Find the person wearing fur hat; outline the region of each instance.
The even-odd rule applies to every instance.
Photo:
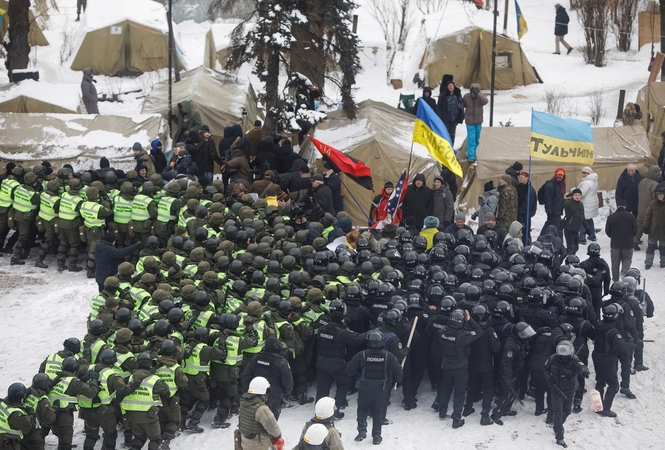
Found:
[[[388,214],[387,209],[387,203],[394,190],[394,184],[390,181],[385,183],[380,194],[375,197],[370,208],[370,218],[373,223],[376,223],[386,218]],[[397,208],[392,222],[399,225],[402,221],[402,208]]]
[[[574,188],[570,194],[565,195],[566,200],[564,206],[565,217],[564,220],[564,235],[566,240],[567,254],[575,254],[579,248],[579,231],[585,220],[585,209],[582,201],[582,191],[578,188]]]
[[[505,174],[500,178],[498,187],[499,193],[498,218],[500,223],[505,224],[511,224],[512,222],[517,220],[518,204],[518,198],[516,189],[512,184],[512,179],[510,175]]]
[[[440,93],[436,109],[437,113],[448,130],[451,140],[451,146],[454,145],[456,130],[457,125],[463,122],[464,118],[464,101],[460,90],[453,81],[451,76],[440,88]]]
[[[433,243],[433,238],[434,234],[438,232],[439,222],[439,218],[432,216],[427,216],[424,220],[423,228],[418,235],[423,236],[427,239],[427,246],[426,250],[432,249]]]

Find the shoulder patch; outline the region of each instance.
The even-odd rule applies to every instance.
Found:
[[[475,331],[471,331],[470,334],[474,336],[476,335],[476,332]]]
[[[629,311],[631,316],[634,316],[634,313],[632,309]]]
[[[497,332],[493,332],[493,336],[496,338],[498,338],[497,334],[495,333]]]
[[[506,355],[507,357],[511,357],[513,356],[513,352],[512,351],[508,351]]]
[[[402,349],[402,344],[400,343],[402,342],[398,343],[398,349]]]
[[[622,339],[622,338],[621,334],[617,333],[616,336],[617,338]]]

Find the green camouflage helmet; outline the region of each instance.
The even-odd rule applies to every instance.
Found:
[[[118,272],[121,276],[126,277],[131,276],[134,272],[134,265],[129,262],[124,262],[119,265]]]
[[[205,256],[205,252],[204,248],[200,247],[193,249],[190,254],[190,258],[192,262],[198,263],[202,261],[203,260]]]
[[[323,302],[324,298],[323,293],[320,289],[316,288],[311,288],[307,293],[306,297],[307,301],[315,304],[319,304]]]

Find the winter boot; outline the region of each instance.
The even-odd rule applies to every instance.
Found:
[[[564,448],[567,448],[567,445],[563,439],[557,439],[556,442],[556,444]]]
[[[356,442],[360,442],[365,439],[367,436],[366,430],[367,424],[366,422],[364,423],[359,423],[358,434],[354,439]]]
[[[35,267],[41,268],[44,269],[48,269],[48,264],[47,266],[44,262],[43,264],[43,260],[37,259],[35,263]]]
[[[68,271],[73,272],[78,272],[83,270],[82,267],[78,266],[75,264],[69,264],[68,269]]]
[[[461,427],[464,426],[465,422],[465,420],[460,418],[461,419],[454,419],[452,425],[453,428],[456,429]]]
[[[301,406],[302,405],[308,404],[314,402],[314,398],[312,397],[308,397],[305,391],[304,393],[299,394],[298,398],[298,402]]]
[[[490,418],[488,413],[483,413],[481,416],[480,424],[484,426],[491,425],[494,423],[492,419]]]
[[[382,441],[382,437],[379,435],[373,435],[373,439],[372,444],[375,445],[379,445]]]
[[[475,411],[476,410],[472,407],[468,408],[464,408],[462,415],[465,417],[466,417],[474,413]]]
[[[10,265],[24,265],[25,263],[25,261],[21,260],[18,256],[14,255],[13,255],[10,261]]]
[[[199,422],[200,421],[196,420],[190,419],[188,424],[186,430],[196,433],[200,433],[204,432],[204,429],[198,426]]]
[[[95,274],[94,270],[90,269],[87,269],[86,276],[88,278],[95,278]]]
[[[647,248],[646,250],[645,261],[645,269],[649,270],[652,266],[655,255],[655,249],[656,249],[655,245],[650,244]]]
[[[617,417],[616,413],[608,409],[603,409],[603,410],[598,412],[599,415],[606,417],[614,418]]]
[[[170,439],[163,439],[160,445],[159,450],[170,450]]]
[[[549,412],[548,411],[545,422],[547,427],[553,427],[554,425],[553,414]]]
[[[574,403],[573,410],[572,408],[573,413],[578,413],[582,411],[581,403],[581,399],[576,398],[574,399]]]
[[[622,388],[621,390],[620,388],[620,393],[630,399],[636,399],[636,397],[634,393],[628,388]]]
[[[340,419],[344,418],[345,414],[342,412],[337,408],[336,407],[333,415],[336,419]]]
[[[635,364],[634,369],[636,371],[645,371],[649,370],[649,367],[648,367],[643,364]]]
[[[498,425],[502,425],[504,424],[502,420],[501,419],[501,414],[498,408],[494,410],[490,418],[491,418],[492,421]]]

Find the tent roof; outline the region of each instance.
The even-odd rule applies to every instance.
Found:
[[[44,35],[42,29],[37,21],[32,7],[29,8],[29,18],[30,24],[28,38],[30,46],[48,46],[49,42]],[[2,19],[2,24],[0,27],[0,41],[2,41],[8,29],[10,18],[8,14],[5,14]],[[8,0],[0,0],[0,9],[8,11]],[[41,13],[37,15],[41,17]]]
[[[217,52],[224,49],[229,48],[231,44],[231,34],[238,25],[238,23],[213,23],[210,28],[210,32],[212,35],[215,46],[215,51]],[[255,24],[246,24],[245,29],[246,31],[252,28]]]
[[[77,167],[98,167],[98,161],[104,155],[118,167],[132,165],[133,161],[132,145],[137,141],[147,146],[152,139],[159,138],[168,143],[166,122],[160,115],[142,115],[130,116],[59,114],[30,114],[0,113],[0,132],[3,137],[0,141],[0,159],[24,162],[38,162],[43,160],[58,161],[58,166],[67,163],[75,163]]]
[[[127,21],[146,26],[150,28],[158,30],[164,34],[168,34],[168,23],[166,19],[166,9],[162,4],[152,0],[96,0],[89,3],[84,16],[82,27],[84,32],[94,31],[118,24]]]
[[[182,73],[180,82],[173,84],[173,109],[180,102],[188,100],[192,102],[194,110],[201,115],[202,123],[209,126],[213,135],[219,136],[223,135],[223,128],[235,124],[242,123],[244,129],[248,129],[257,118],[263,118],[263,114],[257,107],[255,94],[250,83],[241,81],[227,74],[210,69],[200,65],[198,68]],[[141,113],[158,113],[166,117],[168,113],[168,81],[164,81],[155,85],[150,94],[145,99]],[[243,110],[247,111],[247,115],[243,116]]]
[[[483,191],[483,184],[491,179],[496,181],[505,173],[505,169],[517,161],[523,162],[524,170],[529,170],[530,127],[485,127],[482,132],[482,138],[477,149],[477,167],[471,167],[466,159],[466,141],[458,154],[465,176],[462,184],[464,188],[460,198],[460,204],[467,202],[467,206],[477,208],[476,199]],[[624,126],[622,127],[600,127],[592,128],[594,140],[594,163],[591,167],[599,176],[599,190],[615,190],[617,178],[628,163],[635,163],[639,166],[654,163],[645,130],[640,126]],[[532,185],[537,189],[546,181],[552,177],[556,168],[561,167],[566,170],[566,181],[568,189],[578,185],[581,180],[581,164],[564,164],[538,159],[532,159],[530,172]]]
[[[41,81],[36,81],[29,79],[16,83],[11,83],[0,87],[0,103],[4,103],[20,97],[27,97],[47,104],[54,105],[65,112],[72,113],[76,113],[80,103],[79,91],[79,87],[75,85],[57,85]]]
[[[401,174],[409,165],[412,134],[415,120],[414,116],[384,103],[371,100],[366,100],[360,103],[357,119],[352,121],[345,117],[342,111],[329,112],[327,119],[316,127],[314,136],[323,142],[362,161],[370,168],[374,186],[374,191],[366,190],[344,176],[346,187],[362,206],[366,214],[375,195],[379,194],[386,181],[397,182]],[[432,158],[424,147],[414,145],[410,171],[411,177],[420,172],[425,174],[430,182],[439,174],[439,164]],[[366,224],[367,220],[350,195],[345,195],[345,209],[355,224]],[[312,162],[322,156],[307,140],[301,154]]]
[[[467,32],[473,29],[480,28],[492,34],[493,26],[493,11],[482,9],[478,10],[473,3],[469,2],[448,1],[443,9],[439,12],[432,13],[428,15],[425,21],[425,29],[427,38],[431,40],[438,39],[457,34],[463,31]],[[509,26],[507,37],[513,40],[517,40],[516,30],[514,26]],[[509,11],[509,24],[514,25],[515,21],[514,8],[511,7]],[[503,35],[499,29],[497,33]]]

